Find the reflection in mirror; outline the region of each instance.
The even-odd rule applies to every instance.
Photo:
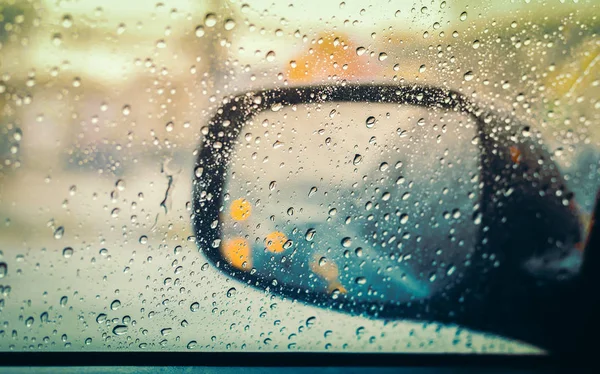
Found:
[[[462,271],[475,246],[479,217],[472,218],[479,201],[478,145],[472,140],[477,135],[474,119],[461,113],[392,104],[327,103],[320,105],[300,105],[262,113],[247,123],[234,145],[231,163],[226,173],[220,249],[223,258],[236,268],[297,288],[299,293],[308,290],[350,302],[375,301],[402,303],[427,297],[449,285]]]

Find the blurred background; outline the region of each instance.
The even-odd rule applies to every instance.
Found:
[[[493,109],[512,114],[541,131],[548,148],[563,171],[583,210],[589,212],[600,181],[600,26],[598,1],[362,1],[245,1],[223,0],[190,1],[44,0],[0,0],[0,349],[263,349],[504,352],[536,350],[531,347],[456,328],[362,320],[301,306],[236,284],[211,268],[198,252],[190,225],[191,179],[197,147],[211,115],[226,97],[249,90],[306,84],[336,84],[363,82],[428,84],[454,89]],[[330,341],[323,337],[328,323],[351,325]]]

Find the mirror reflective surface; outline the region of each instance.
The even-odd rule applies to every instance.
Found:
[[[308,289],[344,299],[347,303],[367,301],[405,302],[424,298],[447,286],[455,272],[459,274],[475,247],[478,219],[473,213],[479,203],[479,156],[475,121],[467,115],[406,105],[364,104],[338,104],[288,107],[259,115],[246,125],[237,141],[227,175],[223,220],[221,252],[234,266],[294,287]]]

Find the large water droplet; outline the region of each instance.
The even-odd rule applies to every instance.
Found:
[[[127,333],[128,331],[128,327],[125,325],[118,325],[113,328],[113,334],[118,335],[123,335]]]
[[[215,26],[217,22],[217,18],[216,14],[212,13],[208,13],[205,17],[204,23],[206,27],[213,27]]]
[[[196,347],[197,343],[195,340],[190,341],[187,345],[187,349],[194,349]]]
[[[314,228],[310,228],[306,231],[305,238],[307,241],[311,241],[313,240],[316,233],[316,230]]]
[[[6,276],[8,267],[7,268],[7,264],[4,262],[0,262],[0,278],[2,278]]]
[[[162,336],[166,336],[170,334],[172,332],[172,328],[162,328],[160,332]]]
[[[237,292],[236,288],[235,287],[231,287],[227,292],[226,294],[228,298],[231,298],[235,296]]]
[[[54,232],[54,238],[57,239],[61,239],[63,237],[64,233],[64,228],[63,226],[59,226]]]
[[[72,26],[73,22],[72,18],[69,14],[65,14],[62,18],[62,22],[61,23],[64,28],[69,28]]]
[[[374,116],[369,116],[366,120],[366,126],[367,128],[371,128],[375,126],[376,120]]]
[[[116,299],[111,303],[110,307],[112,311],[113,310],[116,310],[120,308],[121,304],[120,300]]]
[[[235,28],[236,24],[234,20],[232,19],[227,19],[224,24],[224,29],[228,31],[229,31]]]

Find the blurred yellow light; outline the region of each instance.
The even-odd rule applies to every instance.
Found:
[[[303,83],[327,79],[329,77],[336,76],[341,79],[354,79],[376,75],[372,65],[368,65],[367,56],[361,57],[357,55],[356,50],[357,46],[350,42],[348,37],[342,35],[331,33],[323,33],[317,38],[318,42],[292,59],[288,65],[287,73],[287,77],[290,82]]]
[[[284,251],[284,245],[288,239],[286,235],[281,232],[277,231],[273,231],[267,235],[265,239],[266,245],[267,250],[274,253],[278,253]]]
[[[251,214],[252,207],[250,203],[245,199],[242,198],[235,200],[232,204],[230,213],[232,218],[237,221],[242,221],[247,219]]]
[[[221,252],[224,258],[233,266],[238,269],[248,271],[251,267],[251,262],[250,258],[251,250],[248,241],[242,238],[236,238],[227,241],[224,246],[221,247]]]

